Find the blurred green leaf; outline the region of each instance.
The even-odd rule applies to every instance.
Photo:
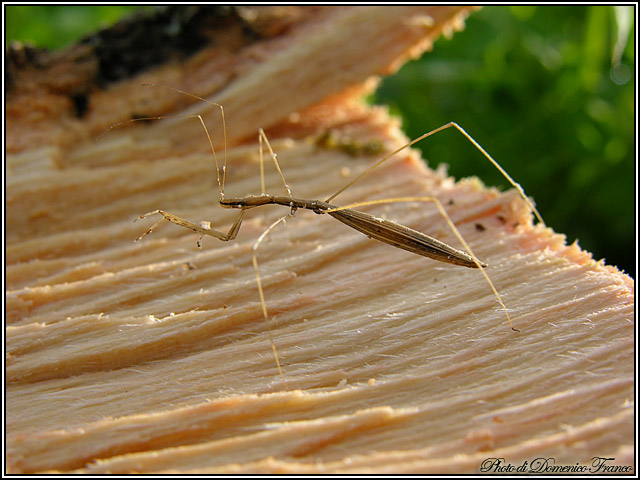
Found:
[[[138,6],[60,6],[42,5],[38,6],[16,5],[5,6],[5,38],[8,43],[15,41],[34,44],[35,46],[53,50],[63,47],[76,41],[83,36],[93,33],[97,30],[108,26],[114,23],[125,15],[142,8]]]
[[[459,123],[533,196],[545,221],[557,231],[567,234],[568,242],[578,239],[582,248],[635,276],[635,188],[634,62],[633,42],[629,42],[634,26],[626,9],[623,13],[609,6],[544,6],[502,7],[490,6],[468,17],[465,31],[457,33],[451,40],[441,39],[418,61],[409,63],[396,75],[384,80],[375,97],[376,102],[389,104],[403,117],[405,130],[411,138],[451,121]],[[455,177],[478,176],[488,185],[509,186],[488,162],[455,131],[436,135],[418,145],[431,166],[446,162]],[[616,59],[616,50],[624,52]]]

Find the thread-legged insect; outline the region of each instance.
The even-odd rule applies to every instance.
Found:
[[[500,296],[484,269],[487,265],[477,259],[437,198],[428,196],[395,198],[362,202],[344,206],[337,206],[329,202],[367,174],[403,150],[428,137],[447,128],[456,128],[488,159],[494,164],[520,193],[541,222],[540,216],[522,190],[479,144],[458,125],[452,122],[428,132],[385,156],[324,201],[294,198],[286,181],[274,152],[263,130],[259,130],[260,165],[262,194],[258,196],[249,196],[238,198],[225,198],[224,191],[226,172],[226,155],[221,169],[218,161],[211,137],[201,115],[187,115],[199,120],[207,136],[216,166],[219,190],[219,203],[221,207],[240,210],[239,214],[227,233],[212,229],[207,221],[196,224],[163,210],[155,210],[140,216],[136,220],[157,214],[164,217],[136,239],[151,233],[164,219],[202,235],[212,236],[222,241],[231,241],[237,237],[246,210],[265,205],[280,205],[288,208],[289,212],[272,223],[253,244],[252,259],[263,315],[266,322],[274,358],[284,387],[286,389],[284,374],[269,325],[269,316],[259,270],[257,252],[260,245],[269,233],[278,225],[290,217],[299,209],[306,209],[318,214],[327,214],[370,237],[398,248],[443,262],[479,269],[503,310],[513,330],[517,331],[513,326],[509,313]],[[433,202],[464,249],[459,250],[432,237],[389,220],[379,218],[354,209],[358,207],[375,204],[398,202]],[[264,149],[265,145],[283,184],[285,196],[267,195],[264,184]],[[226,145],[226,127],[223,108],[219,105],[187,93],[191,96],[207,102],[220,108]]]

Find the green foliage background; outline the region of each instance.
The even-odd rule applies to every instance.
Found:
[[[635,277],[636,254],[635,229],[635,94],[634,7],[593,6],[554,6],[486,7],[468,18],[465,31],[455,34],[452,39],[440,39],[422,59],[408,64],[397,74],[384,80],[373,100],[390,105],[394,112],[402,117],[406,134],[412,138],[450,121],[458,122],[515,178],[534,199],[547,224],[567,236],[570,243],[578,238],[581,246]],[[68,44],[140,7],[86,6],[51,7],[53,6],[5,6],[6,41],[18,40],[53,49]],[[454,177],[479,176],[486,184],[508,187],[503,177],[458,133],[451,129],[418,144],[431,166],[445,162]]]

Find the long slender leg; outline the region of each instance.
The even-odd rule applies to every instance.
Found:
[[[261,170],[261,181],[262,193],[265,194],[264,174],[263,159],[263,152],[262,145],[263,141],[265,142],[275,166],[282,181],[286,192],[287,192],[287,196],[291,197],[292,195],[289,185],[287,184],[279,164],[277,160],[277,157],[272,148],[269,142],[267,137],[262,128],[260,128],[259,131],[260,158]]]
[[[489,285],[498,302],[502,308],[511,327],[515,331],[519,331],[514,327],[508,312],[507,308],[498,292],[481,263],[474,254],[468,244],[464,239],[439,200],[435,197],[427,196],[420,196],[418,197],[401,197],[360,202],[325,211],[324,213],[329,213],[344,210],[356,208],[369,205],[404,202],[429,202],[434,203],[452,231],[464,248],[467,253],[469,254]]]
[[[285,381],[284,374],[279,358],[271,330],[270,322],[260,275],[257,257],[257,251],[259,246],[267,235],[279,224],[283,222],[288,218],[294,216],[290,213],[280,218],[270,225],[261,235],[254,244],[252,250],[252,260],[261,303],[262,311],[265,320],[273,354],[283,386],[284,390],[287,391],[287,386]]]
[[[452,127],[458,130],[469,141],[496,167],[518,192],[542,225],[544,225],[543,219],[531,201],[529,200],[520,184],[516,182],[509,175],[488,153],[485,149],[476,142],[464,129],[454,122],[450,122],[444,125],[424,134],[390,153],[381,159],[358,176],[345,185],[324,201],[329,202],[363,177],[398,153],[406,149],[420,141],[439,132]]]
[[[293,216],[293,210],[288,214],[283,216],[270,225],[260,236],[253,245],[252,252],[252,261],[262,309],[263,316],[266,323],[269,338],[274,358],[282,383],[284,390],[287,391],[287,387],[283,371],[271,329],[271,325],[268,312],[260,275],[257,255],[257,251],[260,245],[269,233],[280,223]],[[292,196],[291,190],[285,179],[277,158],[263,129],[259,128],[259,148],[261,189],[262,195],[266,194],[266,190],[264,176],[264,156],[263,143],[267,148],[271,158],[283,184],[285,190],[288,197]]]

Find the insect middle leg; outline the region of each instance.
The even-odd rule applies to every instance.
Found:
[[[273,354],[282,383],[284,390],[287,391],[287,387],[283,371],[271,329],[271,324],[266,303],[264,292],[260,275],[257,257],[257,251],[259,246],[266,237],[278,224],[282,223],[288,218],[293,217],[292,212],[286,215],[281,217],[270,225],[260,236],[254,244],[252,248],[252,261],[261,304],[262,313],[267,326],[267,330]]]
[[[266,324],[273,355],[284,390],[287,391],[287,387],[284,374],[276,347],[271,329],[271,324],[259,270],[257,252],[260,245],[273,229],[278,225],[285,222],[289,218],[293,217],[295,210],[291,209],[289,213],[281,217],[271,224],[260,236],[252,246],[252,261],[261,304],[261,308]],[[263,143],[265,144],[276,169],[285,189],[287,196],[291,198],[291,190],[284,177],[276,156],[264,131],[261,127],[259,130],[259,151],[260,167],[261,185],[262,195],[266,194],[264,175],[264,158]]]

